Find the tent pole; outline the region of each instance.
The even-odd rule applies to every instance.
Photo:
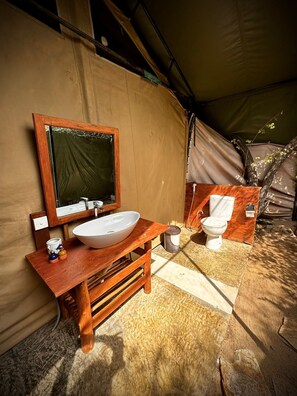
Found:
[[[171,59],[171,62],[169,71],[171,70],[173,63],[174,63],[177,69],[177,70],[191,95],[191,99],[195,102],[195,95],[190,86],[188,82],[178,64],[176,60],[170,50],[166,42],[157,26],[147,8],[143,1],[140,1],[142,7],[149,21],[153,27],[157,35],[167,52]]]

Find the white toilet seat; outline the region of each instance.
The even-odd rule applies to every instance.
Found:
[[[202,227],[205,232],[209,235],[215,236],[222,235],[225,231],[227,227],[227,220],[216,217],[211,216],[202,219],[201,222]]]
[[[203,218],[201,221],[201,225],[203,230],[207,236],[206,246],[208,249],[215,250],[219,249],[222,244],[222,234],[226,231],[227,227],[227,221],[224,219],[216,217],[210,216],[209,217]]]
[[[205,225],[209,227],[224,227],[227,222],[226,220],[218,217],[213,216],[209,216],[202,219],[201,222]]]

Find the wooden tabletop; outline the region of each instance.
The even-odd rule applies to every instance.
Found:
[[[169,226],[140,218],[135,228],[128,238],[117,244],[103,249],[95,249],[87,247],[76,238],[71,238],[63,242],[63,246],[67,251],[68,254],[66,260],[60,260],[56,263],[48,263],[48,256],[46,248],[34,252],[26,255],[26,259],[34,268],[54,294],[57,297],[68,291],[82,282],[108,266],[124,255],[129,253],[138,247],[153,239],[167,230]]]

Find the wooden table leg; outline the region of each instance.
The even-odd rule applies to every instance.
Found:
[[[146,281],[144,285],[144,292],[148,294],[151,292],[151,241],[147,241],[144,245],[146,253],[146,257],[144,267],[144,275],[146,279]]]
[[[76,300],[78,308],[79,318],[79,327],[80,331],[81,347],[84,353],[86,353],[92,350],[94,345],[94,336],[92,318],[90,300],[87,284],[87,280],[75,287],[76,296]]]
[[[59,297],[58,298],[58,302],[62,316],[63,319],[66,319],[70,317],[70,315],[66,307],[64,302],[65,296],[65,294],[64,294]]]

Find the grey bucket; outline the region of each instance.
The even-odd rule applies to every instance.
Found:
[[[164,239],[164,247],[167,252],[174,253],[179,251],[180,236],[181,230],[178,226],[172,225],[170,225],[168,230],[166,232],[165,230]]]

